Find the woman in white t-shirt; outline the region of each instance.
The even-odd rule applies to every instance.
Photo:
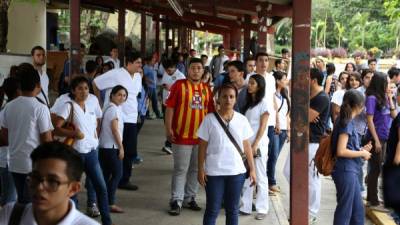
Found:
[[[76,139],[75,140],[73,146],[80,154],[84,165],[84,171],[94,187],[103,225],[111,225],[112,223],[110,213],[107,189],[99,161],[97,148],[99,143],[98,139],[97,128],[96,108],[92,104],[88,104],[87,101],[89,94],[89,81],[83,76],[75,77],[71,82],[71,101],[66,102],[63,107],[59,107],[54,113],[58,116],[55,120],[55,131],[57,135]],[[65,129],[63,126],[68,119],[71,113],[73,113],[73,118],[72,123],[76,126],[74,130]]]
[[[266,131],[269,115],[267,102],[264,98],[265,94],[265,79],[260,74],[255,74],[249,78],[249,81],[247,91],[247,98],[246,105],[244,108],[245,115],[249,122],[254,133],[250,139],[249,139],[255,163],[255,168],[257,179],[257,194],[255,202],[255,205],[257,213],[255,218],[258,220],[264,219],[269,209],[268,184],[268,180],[266,172],[268,153],[268,135]],[[242,204],[239,212],[243,215],[250,215],[252,211],[253,193],[253,186],[250,185],[250,180],[247,178],[243,187]]]
[[[123,120],[120,105],[126,101],[128,93],[126,88],[121,85],[116,85],[111,91],[109,104],[105,107],[101,124],[101,129],[99,141],[99,158],[101,167],[103,171],[103,175],[107,185],[108,199],[111,212],[122,213],[123,211],[119,206],[115,205],[115,193],[122,175],[122,160],[124,157],[124,150],[122,142],[123,134]]]
[[[288,136],[290,130],[289,125],[290,100],[289,100],[287,88],[288,84],[287,74],[276,70],[273,75],[276,81],[276,92],[274,96],[278,106],[276,117],[277,117],[276,122],[277,121],[275,128],[273,144],[271,149],[269,149],[270,153],[269,156],[273,155],[273,159],[269,158],[271,165],[267,168],[268,173],[268,177],[269,189],[270,193],[280,192],[280,188],[277,186],[277,182],[275,177],[275,173],[276,163],[282,148]]]
[[[226,224],[233,225],[238,225],[239,203],[241,193],[245,179],[246,170],[241,155],[245,153],[249,166],[249,173],[252,186],[256,181],[256,176],[251,145],[249,140],[252,136],[253,132],[246,118],[233,110],[237,97],[238,92],[235,86],[231,84],[223,84],[218,91],[218,99],[219,109],[217,113],[211,113],[206,116],[200,126],[197,133],[199,140],[198,175],[198,181],[206,189],[206,208],[203,220],[203,225],[214,225],[218,216],[223,201],[226,213]],[[217,117],[221,119],[227,129],[232,135],[240,149],[241,153],[239,151],[228,137]]]

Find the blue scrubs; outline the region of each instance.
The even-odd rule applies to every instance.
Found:
[[[364,220],[365,216],[363,204],[360,189],[359,179],[358,178],[362,163],[361,158],[346,158],[338,157],[332,175],[337,191],[337,205],[334,216],[334,225],[364,225]],[[359,136],[356,131],[354,121],[353,119],[345,127],[341,127],[337,122],[332,135],[332,149],[336,155],[336,151],[339,134],[348,134],[349,137],[347,145],[347,149],[357,151],[360,149],[359,142]]]

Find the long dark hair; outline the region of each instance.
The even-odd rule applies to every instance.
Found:
[[[117,85],[112,88],[109,98],[110,96],[110,101],[113,95],[114,95],[121,90],[124,90],[126,94],[125,102],[128,97],[128,92],[126,88],[124,86],[120,85]]]
[[[387,75],[381,72],[374,72],[374,75],[371,80],[370,84],[366,90],[366,96],[375,96],[377,100],[378,105],[378,109],[380,110],[385,107],[387,103],[386,96],[386,91],[388,83],[387,76]]]
[[[250,108],[254,107],[255,106],[261,102],[265,95],[265,85],[266,87],[265,78],[261,75],[257,74],[253,74],[249,79],[253,79],[256,81],[258,89],[255,95],[255,97],[253,100],[252,94],[251,94],[247,92],[246,100],[246,104],[244,108],[243,107],[243,112],[245,112]]]
[[[351,74],[350,72],[347,80],[346,83],[346,88],[347,90],[351,89],[350,80],[351,76],[352,77],[360,83],[360,84],[359,88],[363,83],[361,77],[361,75],[357,72],[351,72]]]
[[[347,64],[346,62],[345,69],[343,69],[347,72],[349,72],[351,71],[347,71],[349,65],[352,65],[353,69],[353,71],[350,72],[355,72],[357,71],[357,69],[354,63],[348,62]]]
[[[340,108],[339,120],[339,124],[341,127],[345,127],[349,122],[351,120],[352,112],[355,107],[361,107],[365,104],[364,103],[365,100],[363,95],[360,91],[353,89],[349,89],[351,90],[346,91],[344,96],[343,98],[343,102]]]
[[[286,101],[288,108],[287,116],[289,113],[291,108],[290,105],[290,100],[288,96],[288,92],[287,88],[282,88],[280,93],[281,95]],[[274,77],[276,81],[276,89],[278,85],[278,83],[277,82],[283,79],[284,76],[287,77],[287,74],[281,71],[275,71],[273,74]]]

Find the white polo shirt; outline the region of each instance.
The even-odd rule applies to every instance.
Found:
[[[111,102],[106,107],[105,105],[102,121],[100,136],[100,145],[99,143],[100,148],[113,148],[118,149],[118,145],[116,142],[112,132],[112,121],[116,119],[118,120],[118,128],[119,134],[122,141],[123,133],[123,124],[122,113],[120,107]]]
[[[26,174],[30,172],[32,168],[30,156],[31,152],[40,144],[40,134],[53,130],[49,110],[46,105],[42,104],[34,97],[20,96],[7,104],[4,109],[4,121],[2,125],[3,127],[8,129],[9,157],[9,171],[19,173]]]
[[[75,205],[71,199],[70,201],[70,209],[68,213],[57,225],[101,225],[97,221],[93,220],[76,209]],[[20,224],[27,225],[37,225],[33,212],[32,203],[26,205],[22,216]],[[9,203],[2,208],[0,212],[0,224],[8,224],[12,213],[13,208],[15,203]]]
[[[106,63],[111,61],[114,65],[114,69],[116,69],[120,68],[120,60],[117,58],[115,61],[113,58],[109,57],[105,62]]]
[[[183,73],[181,73],[177,68],[175,72],[175,73],[171,75],[168,75],[165,71],[162,78],[161,85],[166,86],[169,90],[171,87],[177,80],[186,79],[186,78]],[[170,91],[167,90],[163,88],[163,103],[165,104],[167,98],[168,98]]]
[[[256,135],[260,127],[260,119],[263,114],[267,112],[268,112],[268,104],[264,98],[260,103],[253,107],[248,109],[245,113],[245,115],[250,124],[251,127],[254,132],[254,134],[250,139],[250,140],[251,145],[254,141],[256,137]],[[268,137],[268,133],[266,129],[259,143],[259,145],[264,147],[268,147],[269,140]],[[268,120],[270,119],[269,117]]]
[[[138,111],[137,106],[138,108],[137,95],[141,92],[142,86],[142,78],[140,73],[135,73],[132,77],[129,73],[125,68],[118,68],[120,69],[115,69],[107,72],[95,78],[93,82],[94,82],[99,90],[104,90],[113,88],[117,85],[121,85],[125,87],[128,91],[128,96],[126,102],[121,105],[124,123],[137,123]],[[110,99],[107,97],[104,103],[106,105]]]
[[[46,72],[47,71],[42,71],[42,73],[39,72],[40,77],[40,81],[42,90],[37,96],[39,98],[45,103],[48,104],[50,104],[48,96],[49,78]],[[42,92],[43,90],[43,94]]]
[[[338,90],[333,93],[331,101],[333,103],[340,107],[341,107],[341,106],[343,102],[343,98],[346,91],[345,89],[340,89],[342,90]]]
[[[73,146],[79,153],[88,153],[98,147],[98,143],[97,128],[97,120],[94,108],[90,107],[91,106],[85,103],[85,110],[82,109],[75,101],[71,101],[74,107],[73,112],[74,112],[73,117],[73,124],[84,134],[84,138],[80,140],[76,139]],[[68,102],[64,104],[64,107],[60,107],[60,110],[55,113],[57,115],[61,117],[65,120],[67,120],[71,112],[71,104]]]
[[[210,176],[224,176],[241,174],[246,172],[242,159],[240,155],[235,147],[226,134],[222,127],[213,113],[209,113],[204,119],[197,132],[198,137],[208,142],[205,164],[205,173]],[[245,116],[235,111],[233,117],[228,126],[231,133],[243,152],[244,150],[243,145],[243,141],[252,137],[253,131]]]
[[[102,116],[102,111],[98,100],[96,96],[92,94],[89,94],[89,95],[86,101],[85,100],[85,105],[88,105],[89,108],[94,108],[96,116],[99,120]],[[55,113],[59,111],[63,108],[66,102],[72,101],[72,100],[69,96],[69,92],[58,97],[54,103],[54,104],[50,110],[51,113]]]

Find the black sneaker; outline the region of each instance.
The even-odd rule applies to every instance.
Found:
[[[172,151],[170,147],[166,146],[165,145],[162,149],[162,151],[170,155],[172,154]]]
[[[117,187],[120,189],[132,191],[134,191],[138,190],[138,186],[133,184],[129,182],[128,183],[120,185]]]
[[[172,216],[176,216],[180,215],[181,209],[181,208],[178,203],[179,202],[175,201],[171,203],[170,204],[170,210],[167,212]]]
[[[193,200],[187,203],[183,203],[183,207],[186,208],[190,209],[194,211],[199,211],[201,210],[201,206],[200,208],[195,200]]]

